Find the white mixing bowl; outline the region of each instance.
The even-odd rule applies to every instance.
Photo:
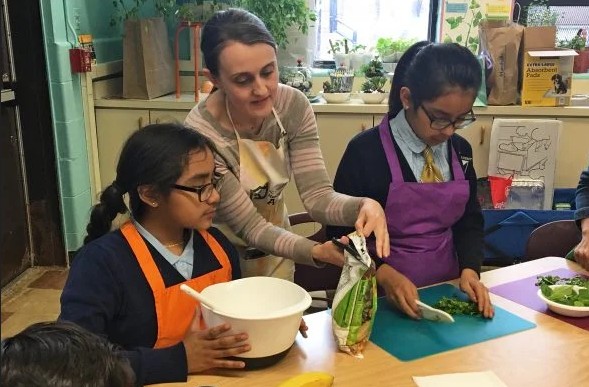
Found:
[[[273,364],[284,357],[293,344],[297,334],[303,313],[311,305],[311,297],[303,288],[289,281],[271,277],[250,277],[223,283],[214,284],[204,289],[201,293],[225,312],[220,312],[211,309],[204,305],[201,306],[204,321],[209,328],[227,322],[232,328],[229,334],[244,332],[248,333],[251,350],[239,355],[239,359],[245,361],[247,368],[257,368]]]

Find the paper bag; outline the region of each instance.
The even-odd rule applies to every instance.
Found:
[[[362,352],[369,339],[377,307],[377,293],[375,273],[375,265],[368,253],[365,237],[354,232],[348,235],[350,239],[350,245],[353,245],[358,253],[358,258],[345,250],[345,262],[333,301],[332,316],[332,326],[336,342],[340,350],[359,358],[363,357]]]
[[[133,20],[127,20],[124,25],[123,52],[123,98],[152,99],[175,91],[174,64],[170,46],[168,40],[167,28],[162,17]]]
[[[490,75],[487,79],[487,87],[490,91],[488,97],[487,105],[509,105],[517,103],[518,95],[519,67],[518,58],[522,37],[524,27],[514,23],[498,22],[492,22],[486,21],[481,23],[479,31],[481,46],[481,50],[488,53],[493,62],[493,68]]]

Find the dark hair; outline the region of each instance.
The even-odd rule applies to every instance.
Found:
[[[200,47],[204,57],[204,62],[206,67],[213,75],[217,76],[219,69],[219,56],[221,51],[230,41],[234,41],[247,45],[252,45],[258,43],[264,43],[269,45],[276,49],[276,42],[264,24],[258,17],[251,13],[242,9],[234,8],[229,9],[216,12],[203,26],[201,43]]]
[[[165,123],[149,125],[134,132],[127,140],[122,149],[117,166],[115,181],[103,190],[100,196],[100,202],[93,207],[90,217],[90,221],[86,229],[88,234],[84,240],[85,244],[109,232],[115,217],[128,211],[123,196],[128,192],[131,212],[136,219],[141,219],[145,209],[145,204],[140,199],[137,188],[142,185],[152,185],[159,192],[165,196],[169,195],[171,185],[180,177],[188,160],[188,156],[191,151],[209,149],[216,155],[216,148],[210,140],[195,130],[176,124]]]
[[[44,322],[33,324],[14,336],[1,340],[1,385],[15,387],[133,387],[135,377],[127,359],[108,341],[70,322],[59,321],[55,322]]]
[[[411,91],[411,97],[415,107],[419,106],[423,101],[431,101],[444,94],[451,87],[459,87],[465,90],[472,90],[476,93],[480,87],[482,81],[481,68],[477,58],[466,48],[454,43],[432,43],[425,41],[420,41],[411,46],[403,55],[396,66],[392,82],[392,87],[389,99],[389,117],[394,117],[403,109],[400,97],[400,91],[402,87],[408,87]]]

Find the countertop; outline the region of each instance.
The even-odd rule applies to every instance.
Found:
[[[130,99],[125,99],[118,97],[95,99],[93,104],[97,108],[148,109],[171,110],[190,110],[195,105],[194,94],[188,93],[182,93],[178,99],[172,94],[148,100]],[[563,117],[589,117],[589,107],[581,106],[553,107],[524,107],[523,106],[498,106],[476,107],[472,110],[478,115],[505,116]],[[312,103],[313,108],[316,113],[359,114],[384,114],[387,110],[387,104],[364,104],[361,100],[352,98],[349,102],[338,104],[320,102]],[[206,98],[207,94],[200,93],[200,99]]]

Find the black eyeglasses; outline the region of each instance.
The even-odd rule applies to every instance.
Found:
[[[461,129],[466,127],[476,121],[476,118],[472,109],[468,112],[466,116],[460,117],[453,121],[446,119],[442,118],[438,118],[434,116],[426,109],[424,105],[420,105],[422,109],[430,121],[430,128],[437,130],[443,130],[451,125],[456,129]]]
[[[221,178],[216,175],[211,182],[203,185],[192,187],[182,185],[178,184],[172,184],[171,187],[177,189],[189,192],[196,193],[200,202],[204,202],[210,198],[214,190],[218,188]]]

